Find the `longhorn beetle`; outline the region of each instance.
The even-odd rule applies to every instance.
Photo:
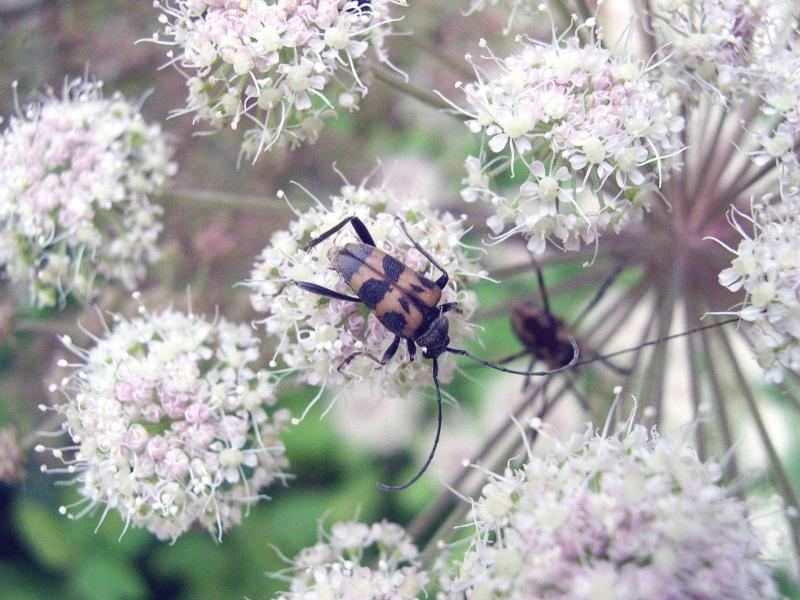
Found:
[[[457,302],[440,303],[442,292],[449,280],[448,273],[435,258],[410,236],[403,220],[396,218],[403,232],[413,246],[442,274],[435,282],[414,271],[395,258],[378,249],[368,229],[358,217],[352,216],[343,220],[308,243],[303,250],[309,251],[350,224],[361,241],[331,247],[328,255],[332,267],[358,296],[351,296],[305,281],[294,281],[296,285],[312,293],[339,300],[363,303],[395,337],[380,360],[365,352],[356,352],[345,358],[339,366],[339,370],[361,353],[384,366],[396,353],[402,340],[406,340],[410,362],[415,359],[417,346],[421,347],[424,358],[432,360],[432,374],[436,395],[438,414],[437,430],[429,456],[414,477],[404,484],[397,486],[376,484],[383,491],[398,492],[409,487],[419,479],[429,466],[437,449],[442,427],[442,405],[438,371],[438,357],[446,352],[466,357],[478,363],[500,371],[527,376],[542,376],[568,369],[579,360],[578,344],[573,338],[569,341],[574,352],[571,360],[560,368],[549,371],[520,371],[499,366],[479,358],[462,349],[450,347],[449,323],[445,313],[457,308]]]

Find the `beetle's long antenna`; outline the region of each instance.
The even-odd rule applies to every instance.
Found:
[[[405,490],[415,483],[427,470],[433,459],[438,446],[439,441],[442,428],[442,404],[441,393],[438,376],[438,362],[436,358],[432,358],[433,374],[433,378],[436,394],[438,417],[437,429],[432,447],[429,456],[423,465],[414,477],[407,482],[399,486],[392,486],[376,482],[376,486],[383,491],[395,493]]]
[[[542,371],[521,371],[507,368],[481,359],[462,349],[447,347],[445,351],[458,355],[464,356],[478,363],[496,370],[508,373],[526,376],[544,376],[557,373],[568,370],[579,364],[580,352],[576,339],[571,336],[570,341],[573,352],[573,356],[569,363],[561,367],[552,370]]]
[[[740,317],[735,317],[729,319],[703,326],[696,327],[685,331],[648,341],[633,347],[617,351],[601,356],[593,356],[577,362],[574,366],[580,366],[599,361],[603,361],[624,354],[636,351],[642,348],[662,343],[699,332],[739,321]]]

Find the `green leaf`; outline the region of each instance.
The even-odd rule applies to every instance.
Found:
[[[129,557],[141,555],[144,551],[156,538],[144,528],[129,527],[126,532],[124,523],[116,511],[111,511],[97,531],[96,537],[100,539],[113,552]]]
[[[65,570],[74,565],[76,558],[67,529],[69,525],[66,519],[53,512],[48,508],[30,499],[21,499],[15,504],[13,516],[15,524],[26,546],[43,565],[53,570]]]
[[[39,575],[26,567],[15,564],[0,563],[0,587],[2,600],[38,600],[42,598],[59,597],[54,578]]]
[[[145,581],[132,564],[113,555],[94,555],[81,563],[73,573],[68,583],[70,589],[80,598],[84,600],[137,600],[149,597],[149,591]]]

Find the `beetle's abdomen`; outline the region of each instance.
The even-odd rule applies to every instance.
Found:
[[[405,338],[412,338],[419,333],[420,328],[429,321],[429,317],[436,309],[441,297],[441,291],[435,283],[412,270],[399,261],[380,250],[369,245],[358,243],[349,243],[331,253],[331,265],[363,302],[372,311],[383,325],[392,332]]]
[[[511,325],[514,333],[531,353],[541,360],[545,361],[550,368],[559,368],[569,363],[573,356],[573,351],[570,340],[572,333],[566,326],[562,319],[548,313],[543,309],[533,304],[517,305],[512,311]]]

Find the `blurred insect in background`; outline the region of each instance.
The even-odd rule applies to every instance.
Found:
[[[511,309],[511,326],[514,333],[524,346],[523,350],[498,361],[501,366],[523,357],[529,357],[528,370],[532,370],[538,361],[542,361],[553,372],[567,371],[568,386],[585,410],[590,410],[590,404],[577,388],[576,376],[582,367],[592,363],[599,362],[620,376],[629,377],[634,367],[622,367],[610,362],[611,358],[715,327],[736,322],[738,318],[729,319],[641,343],[632,347],[602,355],[585,343],[576,332],[579,326],[600,303],[619,278],[625,268],[624,264],[617,265],[601,284],[590,300],[570,325],[551,311],[549,296],[541,267],[531,255],[531,262],[535,271],[541,302],[541,306],[534,301],[519,303]],[[577,342],[581,359],[573,362],[572,340]],[[545,395],[550,379],[537,389],[537,394]],[[528,389],[530,377],[526,377],[522,390]]]
[[[537,279],[539,293],[541,297],[541,305],[531,301],[517,304],[511,310],[511,326],[514,333],[524,346],[524,350],[498,361],[502,365],[523,357],[529,356],[528,371],[532,370],[538,360],[544,362],[549,369],[563,369],[572,359],[573,354],[571,340],[576,340],[583,359],[580,364],[585,364],[588,358],[601,362],[610,369],[621,375],[628,375],[630,370],[613,364],[606,358],[590,350],[574,331],[592,310],[597,306],[622,273],[625,265],[618,265],[603,282],[589,302],[576,317],[572,326],[568,326],[563,319],[552,312],[548,293],[541,268],[532,256],[531,259]],[[527,376],[523,388],[527,388],[531,380]]]
[[[403,220],[397,220],[405,235],[413,246],[442,274],[435,282],[414,271],[393,257],[378,249],[369,231],[358,217],[348,217],[309,242],[303,250],[309,251],[350,224],[361,241],[331,247],[328,256],[332,268],[358,296],[350,296],[307,281],[294,281],[296,285],[308,291],[325,297],[364,304],[395,337],[380,359],[364,351],[355,352],[346,357],[339,366],[340,371],[356,357],[363,355],[384,366],[397,352],[402,340],[406,339],[409,362],[415,359],[417,346],[422,348],[424,358],[432,360],[432,373],[438,409],[438,423],[434,442],[427,460],[412,479],[400,486],[377,484],[381,490],[396,492],[408,488],[419,479],[429,466],[436,452],[442,428],[442,404],[438,373],[438,357],[446,352],[466,357],[480,364],[503,372],[526,376],[545,376],[571,368],[579,360],[579,349],[575,338],[566,341],[572,350],[572,356],[564,365],[552,370],[535,372],[530,370],[522,371],[506,368],[481,359],[462,349],[450,347],[448,312],[457,309],[457,302],[439,304],[443,290],[449,282],[449,275],[437,260],[410,236]]]

